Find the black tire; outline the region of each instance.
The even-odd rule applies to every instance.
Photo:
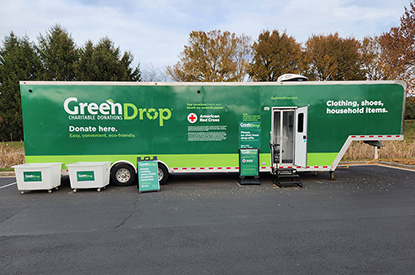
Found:
[[[135,169],[131,166],[127,164],[118,164],[111,169],[111,179],[112,183],[118,186],[128,186],[132,184],[135,180],[136,178],[136,174]]]
[[[160,185],[162,185],[166,183],[169,176],[169,173],[167,169],[163,164],[159,162],[158,164],[158,168],[159,180]]]

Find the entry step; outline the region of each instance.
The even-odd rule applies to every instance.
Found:
[[[295,185],[302,187],[302,184],[300,180],[300,176],[298,174],[296,169],[288,168],[284,168],[282,169],[278,169],[276,175],[276,185],[279,187]]]

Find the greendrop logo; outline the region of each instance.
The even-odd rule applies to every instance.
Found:
[[[86,180],[88,179],[89,180],[93,179],[95,177],[91,174],[78,174],[78,177],[83,179]]]
[[[136,119],[143,120],[146,118],[149,120],[154,120],[158,119],[160,127],[164,126],[164,121],[169,120],[172,115],[171,109],[165,108],[139,108],[131,103],[125,103],[121,105],[121,103],[115,103],[111,98],[102,103],[98,104],[94,102],[87,103],[87,102],[78,102],[78,98],[74,97],[69,97],[64,102],[64,111],[69,114],[69,119],[74,120],[95,120],[96,115],[98,120],[131,120]]]
[[[139,164],[141,167],[148,166],[156,166],[157,164],[157,162],[139,162]]]
[[[260,128],[260,124],[258,123],[250,123],[248,123],[244,122],[240,123],[240,126],[243,128],[258,128],[258,129]]]
[[[23,177],[24,177],[23,181],[25,182],[42,181],[42,177],[41,172],[23,172]]]
[[[27,175],[26,173],[25,178],[26,180],[29,179],[37,180],[41,178],[41,176],[39,175],[32,175],[34,174]]]
[[[77,171],[77,180],[80,181],[94,181],[95,179],[94,172],[92,171]]]

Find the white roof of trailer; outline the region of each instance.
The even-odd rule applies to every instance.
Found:
[[[360,85],[364,84],[368,85],[379,84],[397,84],[403,86],[404,90],[406,90],[407,84],[401,80],[383,80],[371,81],[305,81],[271,82],[130,82],[90,81],[20,81],[20,85],[51,85],[86,86],[103,86],[107,85],[122,86],[267,86],[306,85]]]

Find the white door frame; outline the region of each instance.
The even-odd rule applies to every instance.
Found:
[[[272,107],[271,128],[271,144],[277,143],[280,144],[278,153],[279,155],[278,159],[280,163],[277,163],[277,165],[285,164],[290,165],[294,165],[303,167],[307,167],[307,145],[308,123],[308,106],[300,107]],[[294,120],[293,135],[294,139],[293,146],[293,163],[282,163],[283,149],[284,151],[283,145],[281,141],[282,137],[283,121],[283,113],[289,111],[294,111]],[[275,123],[275,112],[280,112],[278,131],[280,131],[279,135],[276,134]],[[277,136],[280,136],[280,141],[275,141]],[[303,132],[298,132],[299,129]]]
[[[295,127],[294,131],[295,133],[294,160],[294,164],[303,168],[307,167],[307,156],[308,122],[308,106],[303,106],[305,107],[300,107],[296,109],[295,116]]]

